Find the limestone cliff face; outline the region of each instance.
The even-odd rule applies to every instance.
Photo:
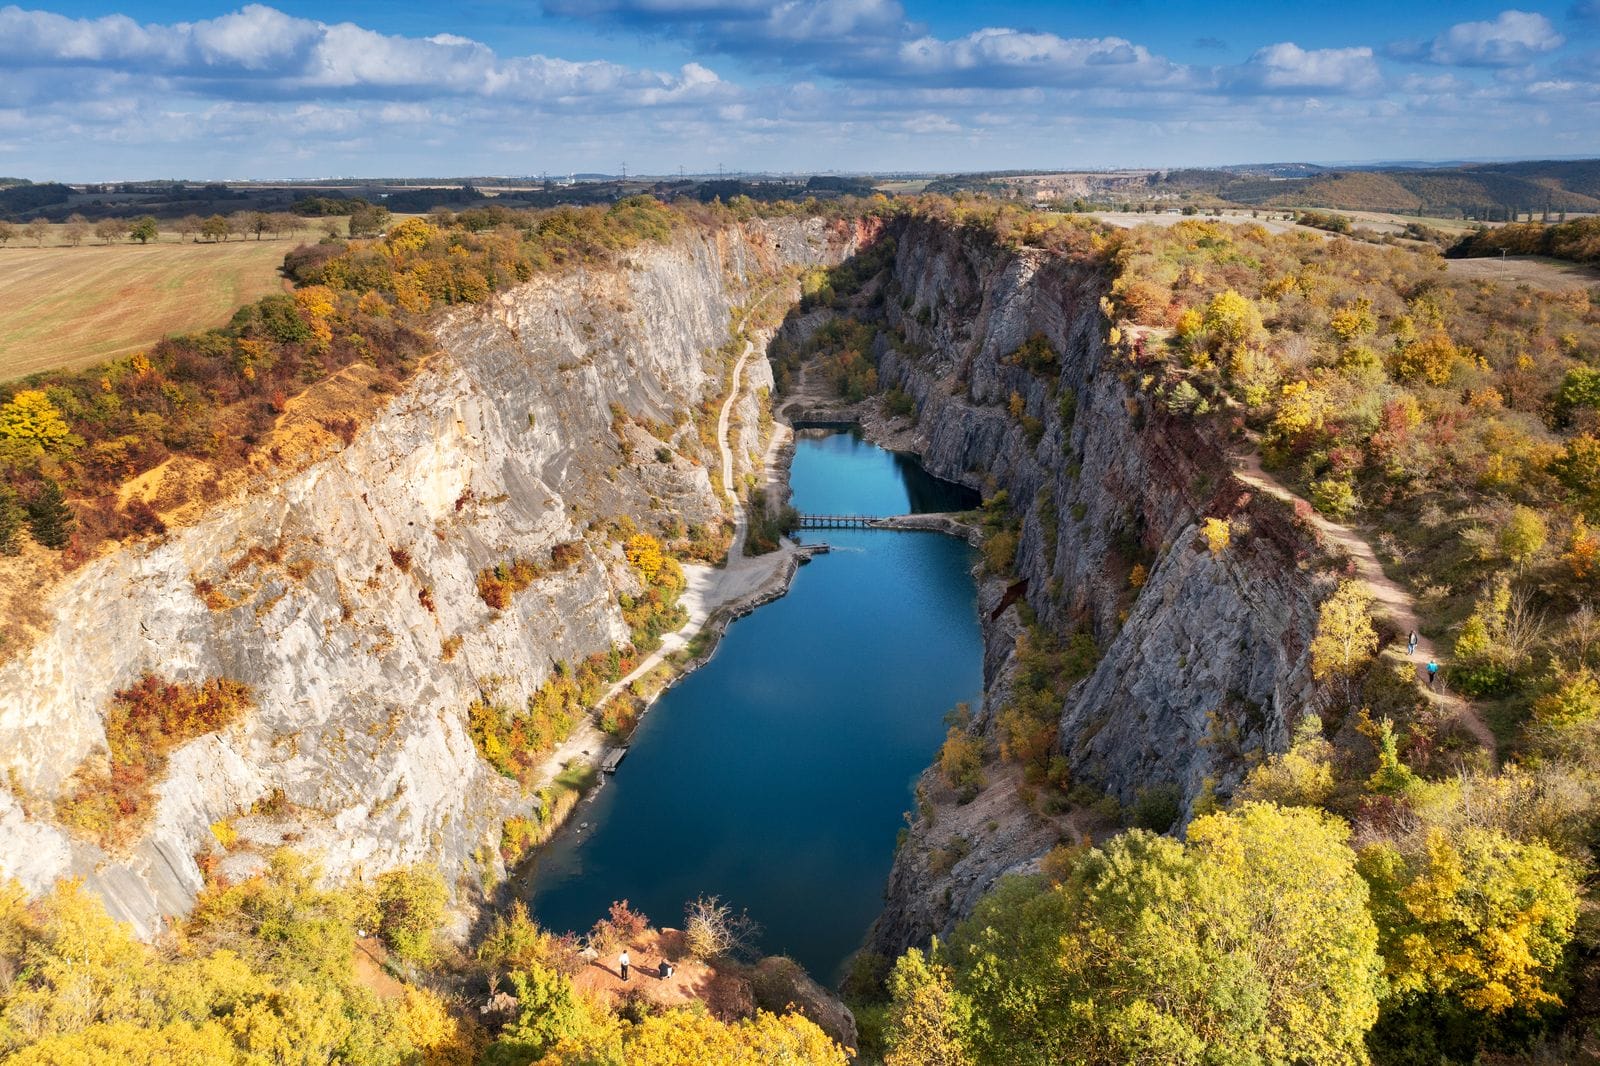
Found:
[[[244,839],[266,846],[284,841],[320,856],[330,874],[370,873],[426,858],[466,885],[497,872],[500,821],[532,804],[482,762],[465,727],[465,708],[485,689],[519,706],[560,660],[574,661],[628,639],[616,602],[634,579],[599,525],[624,514],[648,530],[670,516],[701,523],[721,516],[691,424],[680,424],[668,462],[639,422],[670,426],[726,387],[712,353],[728,339],[732,309],[786,265],[836,261],[853,248],[856,234],[817,222],[783,221],[681,236],[668,246],[638,250],[617,266],[540,279],[448,315],[434,329],[442,350],[344,446],[288,476],[266,480],[157,540],[127,546],[76,571],[50,592],[48,633],[0,669],[0,872],[38,891],[62,875],[82,875],[115,914],[149,935],[164,915],[185,912],[202,882],[194,855],[209,844],[211,823],[259,808],[236,823]],[[250,686],[256,709],[239,725],[179,747],[158,790],[153,823],[128,854],[110,855],[53,822],[50,808],[79,764],[105,746],[103,716],[113,694],[149,669],[177,681],[227,676]],[[504,613],[489,609],[474,589],[478,570],[516,556],[543,561],[557,543],[581,541],[582,561],[523,590]]]
[[[902,231],[883,311],[910,343],[884,346],[878,366],[883,385],[908,391],[919,405],[917,427],[897,442],[918,452],[933,473],[991,491],[1004,490],[1023,517],[1016,564],[1026,601],[1042,623],[1060,632],[1086,626],[1104,652],[1094,672],[1073,687],[1061,710],[1060,747],[1074,775],[1129,804],[1144,788],[1176,785],[1188,806],[1209,782],[1224,796],[1240,781],[1250,755],[1286,746],[1291,714],[1311,697],[1307,648],[1323,591],[1300,561],[1307,543],[1286,514],[1251,498],[1232,477],[1216,433],[1166,413],[1137,387],[1137,369],[1108,345],[1100,299],[1109,281],[1099,269],[1029,251],[1005,253],[949,230],[915,223]],[[1028,866],[1060,839],[1057,827],[1033,816],[1006,780],[963,809],[930,772],[922,790],[936,817],[920,819],[895,862],[887,910],[874,932],[873,948],[887,953],[948,929],[1001,873]],[[998,613],[1004,587],[993,580],[984,586],[986,698],[977,721],[992,740],[995,715],[1009,697],[1018,623],[1015,606]],[[1006,358],[1034,334],[1043,334],[1060,355],[1059,373],[1038,374]],[[1207,515],[1233,518],[1233,543],[1218,555],[1207,549],[1197,526]],[[1132,589],[1129,575],[1136,562],[1149,570],[1142,590]]]

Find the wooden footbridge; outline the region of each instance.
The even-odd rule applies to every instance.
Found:
[[[798,528],[807,529],[873,528],[883,522],[882,517],[853,514],[815,514],[801,513],[799,517]]]

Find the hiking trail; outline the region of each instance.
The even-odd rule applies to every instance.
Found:
[[[1262,467],[1259,455],[1253,450],[1231,455],[1233,473],[1242,483],[1292,504],[1306,504],[1300,510],[1323,538],[1347,554],[1353,562],[1356,574],[1369,589],[1378,608],[1392,620],[1402,634],[1417,633],[1417,654],[1410,657],[1422,690],[1431,701],[1448,710],[1488,753],[1493,764],[1498,765],[1498,745],[1495,737],[1473,704],[1448,690],[1443,675],[1444,660],[1431,639],[1423,633],[1414,596],[1385,573],[1371,545],[1360,533],[1317,512],[1307,501]],[[1428,687],[1424,665],[1431,660],[1439,662],[1442,670],[1434,688]]]

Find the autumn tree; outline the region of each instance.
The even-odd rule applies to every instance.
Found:
[[[420,865],[387,871],[378,877],[375,888],[381,921],[380,932],[390,949],[400,958],[426,965],[434,959],[434,936],[443,917],[448,895],[442,876],[435,866]]]
[[[173,227],[182,240],[194,240],[201,230],[204,222],[198,215],[190,213],[184,216],[176,221]]]
[[[1299,720],[1288,752],[1269,755],[1265,761],[1252,770],[1234,797],[1237,802],[1269,802],[1284,806],[1322,807],[1334,791],[1333,762],[1335,749],[1324,737],[1321,720],[1314,714],[1308,713]]]
[[[888,1050],[884,1057],[884,1066],[970,1066],[973,1060],[967,1047],[973,1022],[971,1005],[961,993],[955,991],[949,969],[937,961],[938,946],[936,940],[929,956],[917,949],[908,950],[896,963],[887,983],[891,999],[886,1035]]]
[[[1320,681],[1337,678],[1351,680],[1363,670],[1378,648],[1378,638],[1370,613],[1373,597],[1363,582],[1350,579],[1342,581],[1336,590],[1320,607],[1317,630],[1311,646],[1313,676]]]
[[[0,247],[2,247],[16,236],[16,227],[8,221],[0,220]]]
[[[23,523],[26,513],[13,490],[6,486],[0,485],[0,555],[14,555],[19,551],[17,535]]]
[[[80,246],[93,229],[83,215],[74,213],[69,217],[63,231],[63,235],[66,241],[74,247]]]
[[[1434,385],[1443,385],[1449,380],[1462,354],[1446,333],[1441,330],[1399,348],[1391,359],[1390,368],[1395,377],[1402,381],[1416,381]]]
[[[1548,540],[1548,530],[1543,520],[1537,512],[1527,506],[1516,506],[1499,537],[1499,546],[1505,557],[1520,569],[1542,550]]]
[[[1417,850],[1408,852],[1387,844],[1374,844],[1361,852],[1360,867],[1370,886],[1386,976],[1396,997],[1440,994],[1474,1011],[1497,1015],[1512,1011],[1531,1012],[1559,1002],[1552,987],[1577,918],[1577,884],[1569,864],[1541,843],[1517,843],[1496,830],[1468,826],[1449,833],[1433,830]]]
[[[25,225],[22,230],[23,234],[34,241],[37,247],[41,247],[50,232],[50,224],[42,218],[36,218]]]
[[[119,240],[128,234],[131,229],[131,224],[126,219],[118,218],[107,218],[96,224],[94,228],[95,236],[104,243],[111,243]]]
[[[61,411],[52,402],[45,391],[37,389],[24,389],[17,392],[10,401],[0,406],[0,438],[43,451],[57,450],[72,440],[72,431]]]
[[[1552,465],[1552,470],[1569,491],[1572,500],[1592,521],[1600,521],[1600,440],[1587,432],[1569,439],[1563,452]]]
[[[1203,316],[1203,326],[1215,345],[1228,352],[1257,340],[1264,328],[1260,312],[1253,301],[1230,288],[1214,296],[1207,306]]]
[[[1250,803],[1236,811],[1197,818],[1188,828],[1189,844],[1133,830],[1082,856],[1059,887],[1016,878],[1003,880],[951,939],[956,989],[970,999],[976,1021],[971,1042],[980,1063],[1361,1062],[1364,1036],[1377,1016],[1380,963],[1375,929],[1366,909],[1367,887],[1358,875],[1343,823],[1318,811]]]

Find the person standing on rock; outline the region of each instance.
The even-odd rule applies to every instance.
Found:
[[[1428,685],[1430,689],[1434,688],[1439,667],[1435,660],[1430,660],[1426,667],[1428,679]]]
[[[619,955],[619,964],[621,979],[625,982],[629,981],[629,975],[631,960],[628,952],[625,948]]]
[[[1419,641],[1419,637],[1415,630],[1412,630],[1409,635],[1408,642],[1408,656],[1414,656]]]

